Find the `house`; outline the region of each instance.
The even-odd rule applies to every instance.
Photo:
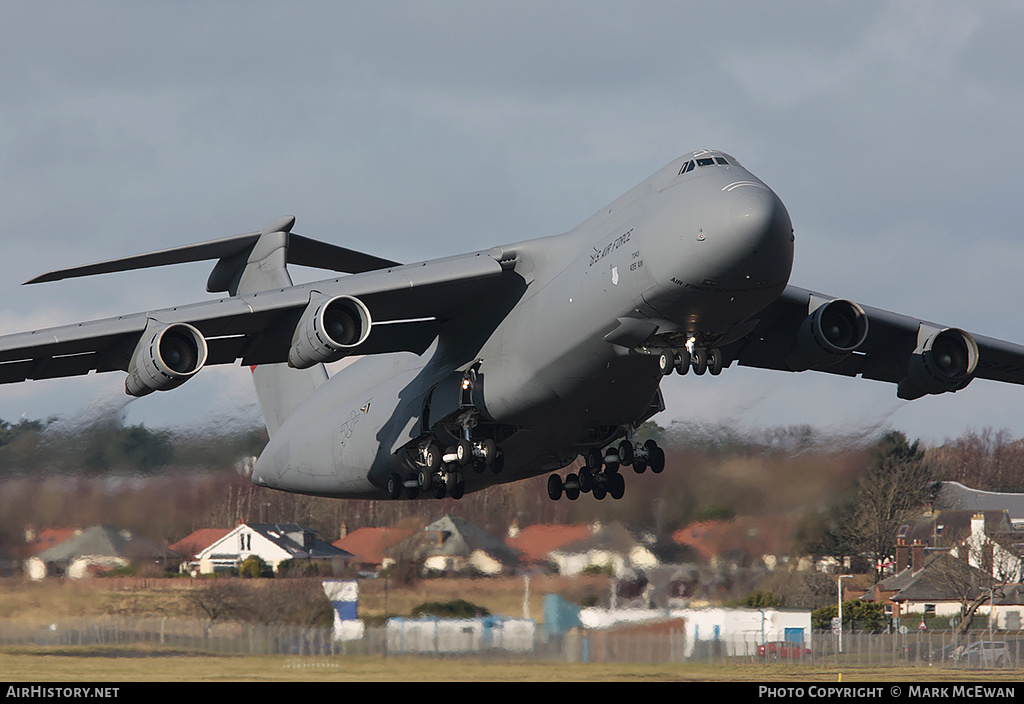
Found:
[[[199,572],[205,574],[224,571],[237,567],[252,555],[258,557],[276,573],[283,561],[290,560],[323,560],[330,561],[335,572],[342,570],[352,558],[351,554],[316,537],[315,531],[297,524],[246,524],[242,523],[198,552],[195,556]]]
[[[1012,524],[1024,530],[1024,493],[995,492],[972,489],[957,482],[940,482],[933,500],[933,508],[940,511],[951,510],[960,510],[972,512],[983,511],[1005,511]]]
[[[779,561],[778,556],[782,556],[782,561],[787,561],[792,549],[791,536],[796,524],[796,519],[778,517],[764,518],[739,516],[725,521],[700,521],[689,524],[673,533],[673,540],[698,552],[703,560],[715,566],[747,567],[766,560],[774,565]]]
[[[451,572],[468,572],[486,575],[495,575],[512,571],[519,563],[519,553],[495,537],[461,517],[447,515],[387,549],[387,558],[394,560],[406,560],[421,564],[424,571]]]
[[[665,565],[675,565],[694,562],[700,559],[693,549],[657,535],[649,531],[636,531],[617,521],[609,525],[601,525],[594,528],[589,535],[554,549],[549,554],[549,559],[562,575],[576,575],[590,568],[607,568],[617,577],[626,577],[639,571],[648,570]]]
[[[352,558],[350,564],[362,573],[369,574],[376,574],[388,564],[389,560],[386,555],[387,549],[410,536],[415,531],[411,529],[376,527],[364,527],[351,532],[344,537],[336,541],[332,545],[351,554]]]
[[[591,527],[585,524],[563,525],[537,524],[520,529],[516,522],[510,526],[505,544],[520,553],[521,564],[530,568],[548,565],[550,553],[558,548],[585,538],[591,535]]]
[[[168,550],[181,558],[179,571],[184,573],[198,572],[199,562],[199,553],[204,549],[227,535],[232,529],[204,528],[195,531],[182,539],[169,546]]]
[[[67,576],[74,579],[88,577],[131,564],[155,564],[163,570],[166,552],[164,547],[148,539],[134,534],[130,531],[109,526],[92,526],[33,555],[25,562],[25,571],[31,579],[38,580],[48,576]]]

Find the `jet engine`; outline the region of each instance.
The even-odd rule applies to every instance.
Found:
[[[836,299],[819,305],[803,322],[797,334],[797,344],[789,360],[790,367],[797,370],[827,367],[840,361],[859,348],[867,338],[868,328],[868,319],[863,309],[855,303],[842,299]]]
[[[180,323],[167,325],[151,319],[132,355],[125,384],[127,394],[140,397],[159,390],[168,390],[178,387],[197,373],[206,362],[208,351],[206,340],[200,331],[191,325]]]
[[[303,313],[294,335],[288,357],[289,366],[303,370],[320,363],[335,361],[351,353],[368,338],[372,323],[369,310],[359,299],[341,295],[331,298],[324,296],[312,299]]]
[[[962,389],[971,381],[979,359],[978,345],[971,335],[961,330],[952,328],[931,331],[925,339],[924,335],[930,331],[923,328],[919,336],[920,342],[911,357],[907,376],[898,383],[897,397],[911,401],[927,394],[938,394]]]

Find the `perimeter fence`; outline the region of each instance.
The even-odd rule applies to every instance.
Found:
[[[844,633],[841,639],[830,632],[816,632],[803,644],[776,642],[764,644],[752,633],[699,641],[688,637],[685,625],[659,629],[577,629],[560,636],[549,635],[531,622],[520,622],[500,633],[475,621],[435,621],[410,632],[410,621],[401,618],[385,627],[366,628],[358,640],[335,640],[333,629],[229,622],[211,624],[200,620],[164,617],[101,616],[70,619],[44,626],[28,625],[14,621],[0,621],[0,646],[90,646],[134,651],[156,649],[192,654],[231,655],[345,656],[350,655],[467,658],[500,661],[521,661],[619,663],[668,663],[672,662],[794,664],[852,666],[916,666],[925,668],[1024,669],[1024,632],[973,632],[961,639],[951,631],[892,634]]]

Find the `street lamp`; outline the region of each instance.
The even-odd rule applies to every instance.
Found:
[[[838,617],[839,621],[838,648],[838,652],[842,652],[842,639],[843,625],[842,616],[843,594],[842,583],[843,579],[848,579],[853,577],[853,575],[842,575],[838,577]]]

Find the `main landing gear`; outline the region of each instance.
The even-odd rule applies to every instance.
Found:
[[[449,446],[442,452],[435,441],[420,450],[417,470],[404,480],[397,472],[388,477],[387,492],[391,499],[409,498],[416,499],[421,491],[438,499],[448,497],[459,500],[464,495],[465,489],[464,473],[470,469],[477,474],[489,469],[496,474],[503,470],[504,456],[493,439],[488,438],[482,441],[461,440],[454,446]]]
[[[655,473],[661,473],[665,466],[665,453],[652,438],[641,444],[633,441],[631,434],[615,448],[591,448],[585,456],[585,466],[580,469],[578,473],[570,473],[564,479],[556,474],[549,475],[547,486],[548,497],[558,501],[563,495],[570,500],[575,500],[583,493],[592,493],[595,499],[602,500],[608,495],[617,500],[624,495],[624,479],[619,472],[621,466],[632,466],[636,473],[643,473],[648,467]]]

